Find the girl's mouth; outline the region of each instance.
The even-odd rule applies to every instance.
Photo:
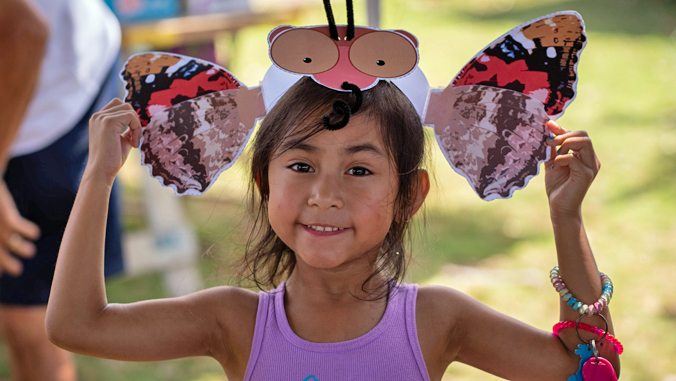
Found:
[[[308,230],[314,233],[335,233],[340,232],[347,229],[348,228],[343,228],[327,226],[311,225],[307,225],[303,224],[307,231]]]

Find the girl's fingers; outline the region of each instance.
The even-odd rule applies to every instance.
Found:
[[[128,126],[131,133],[131,137],[135,142],[139,140],[141,135],[142,129],[140,121],[135,111],[129,106],[128,110],[121,111],[119,115],[122,121]]]
[[[25,239],[17,232],[13,232],[6,240],[5,248],[18,256],[26,258],[30,258],[34,256],[36,249],[35,245],[31,242]]]
[[[108,118],[121,118],[129,122],[123,126],[134,124],[133,128],[137,126],[140,130],[140,122],[136,113],[136,112],[130,104],[122,102],[118,98],[114,99],[103,108],[92,116],[92,120],[100,122],[106,120],[111,120]]]
[[[103,111],[105,111],[117,106],[125,104],[123,101],[118,98],[113,98],[108,104],[102,108],[100,112]]]
[[[22,236],[30,240],[37,240],[40,236],[40,230],[38,225],[33,222],[22,217],[19,217],[17,221],[13,225],[13,229]]]
[[[128,103],[119,103],[106,109],[103,109],[98,112],[115,113],[121,111],[135,111],[132,106]]]
[[[0,273],[7,273],[13,276],[19,276],[23,270],[21,263],[18,259],[15,258],[3,248],[0,248]]]
[[[583,164],[593,170],[597,170],[597,162],[595,153],[591,141],[588,137],[572,137],[563,141],[563,142],[557,152],[558,155],[564,155],[572,151],[579,157]]]
[[[569,167],[572,173],[577,173],[586,178],[587,178],[590,183],[594,178],[597,172],[588,167],[574,154],[566,154],[564,155],[558,155],[553,161],[554,169],[562,167]]]
[[[103,176],[105,181],[113,179],[126,159],[131,147],[137,147],[141,134],[141,124],[137,114],[129,104],[123,104],[119,101],[110,103],[107,108],[96,113],[91,117],[89,130],[90,136],[90,153],[87,166]]]
[[[127,138],[134,147],[136,147],[141,135],[142,129],[138,116],[134,110],[127,103],[120,108],[113,108],[106,112],[102,112],[98,117],[101,124],[112,125],[119,134],[123,134],[124,129],[128,126],[129,134]]]
[[[555,121],[551,120],[549,120],[546,125],[549,130],[555,135],[561,135],[570,132],[556,123]]]
[[[135,146],[133,141],[132,134],[132,130],[129,128],[123,132],[120,136],[120,137],[128,142],[131,146]]]
[[[544,163],[545,167],[551,167],[553,164],[557,156],[556,148],[555,146],[551,146],[547,148],[550,150],[550,159],[546,162]]]
[[[559,135],[556,136],[547,141],[547,144],[551,146],[556,146],[560,145],[567,139],[569,139],[575,137],[588,137],[587,131],[579,130],[577,131],[569,131],[563,134]]]
[[[551,155],[551,160],[546,164],[551,165],[557,156],[566,154],[572,150],[575,155],[581,159],[584,164],[597,173],[600,168],[601,163],[595,153],[591,140],[586,131],[581,130],[577,131],[569,131],[561,127],[553,121],[549,121],[547,125],[548,129],[557,136],[551,138],[546,143],[552,148]],[[555,146],[561,146],[557,151]]]

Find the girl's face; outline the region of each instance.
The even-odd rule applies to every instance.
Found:
[[[270,192],[268,205],[269,221],[274,231],[283,242],[296,253],[297,259],[315,268],[327,269],[336,268],[366,254],[377,254],[394,218],[394,203],[398,186],[398,178],[394,164],[390,162],[376,124],[368,118],[357,116],[352,118],[347,126],[337,131],[323,131],[273,159],[268,169]]]

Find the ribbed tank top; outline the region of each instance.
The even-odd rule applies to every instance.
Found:
[[[363,336],[347,341],[331,343],[316,343],[302,339],[293,332],[288,322],[284,306],[285,283],[270,292],[260,292],[254,335],[250,357],[244,379],[246,381],[335,381],[358,380],[405,380],[410,381],[421,380],[430,381],[418,341],[415,313],[417,285],[402,284],[391,290],[387,308],[380,322],[371,330]]]

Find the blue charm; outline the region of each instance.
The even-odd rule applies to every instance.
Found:
[[[567,381],[583,381],[582,370],[584,363],[592,357],[593,353],[592,347],[590,345],[580,344],[579,343],[577,351],[575,349],[575,353],[581,357],[579,368],[576,374],[570,376]]]
[[[303,381],[318,381],[317,379],[314,375],[310,375],[306,377]]]

